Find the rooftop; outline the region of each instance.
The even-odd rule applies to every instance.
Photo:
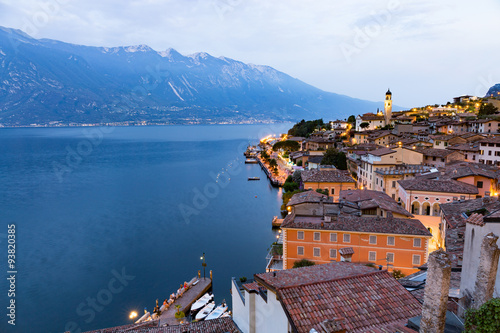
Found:
[[[348,332],[376,332],[377,328],[381,329],[391,324],[403,324],[408,318],[421,314],[421,304],[386,271],[377,271],[373,272],[308,284],[283,288],[278,290],[278,294],[291,321],[299,333],[306,333],[326,319],[345,317],[345,327]]]
[[[427,172],[432,168],[428,166],[418,165],[398,165],[398,166],[387,168],[376,168],[375,173],[383,175],[395,175],[414,174],[418,174],[422,173]]]
[[[455,153],[455,151],[446,149],[428,148],[416,148],[416,152],[417,151],[421,153],[425,156],[437,157],[442,158],[446,157],[451,154]]]
[[[380,191],[366,190],[344,190],[339,192],[339,200],[346,200],[350,202],[357,203],[360,208],[363,209],[374,208],[378,207],[384,210],[399,214],[404,215],[408,217],[412,217],[414,216],[400,206],[395,200],[385,193]]]
[[[301,192],[294,195],[292,197],[288,203],[287,206],[292,206],[303,203],[318,203],[322,201],[325,202],[333,202],[333,198],[331,196],[330,198],[326,195],[319,193],[313,190],[308,190],[310,191]]]
[[[395,153],[396,151],[389,148],[383,148],[375,150],[369,152],[369,154],[376,156],[381,156],[389,154]]]
[[[366,233],[393,234],[423,236],[431,236],[431,234],[419,220],[415,219],[397,218],[373,216],[359,216],[349,215],[331,216],[331,222],[325,222],[322,216],[297,216],[291,213],[283,221],[281,228],[313,229],[324,230],[349,231]]]
[[[410,190],[432,192],[448,193],[467,194],[478,194],[478,190],[476,186],[460,182],[455,180],[449,179],[436,179],[414,178],[416,179],[400,180],[398,182],[402,188],[408,191]]]
[[[350,277],[362,274],[370,273],[378,271],[375,268],[364,265],[347,262],[333,262],[330,263],[305,267],[272,272],[267,273],[255,274],[255,280],[269,288],[274,290],[287,287],[299,286]]]
[[[323,182],[344,183],[355,183],[355,180],[349,175],[348,171],[336,170],[305,170],[307,171],[302,171],[301,176],[303,182]]]
[[[86,332],[87,333],[132,333],[187,333],[185,332],[194,333],[239,333],[241,332],[230,317],[225,317],[212,320],[196,322],[172,326],[162,327],[157,327],[158,323],[159,322],[153,322],[149,325],[139,324],[140,325],[134,324],[110,328]],[[152,327],[154,324],[156,327]]]

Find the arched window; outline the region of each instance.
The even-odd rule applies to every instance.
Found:
[[[412,214],[415,214],[419,215],[420,213],[420,205],[418,201],[416,201],[412,203]]]

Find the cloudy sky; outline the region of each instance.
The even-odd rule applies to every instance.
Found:
[[[500,0],[418,0],[352,0],[346,1],[322,0],[103,0],[0,0],[0,25],[23,30],[36,38],[50,38],[78,44],[98,46],[113,46],[147,44],[157,51],[172,47],[184,55],[204,51],[216,56],[225,56],[249,63],[268,65],[324,90],[369,100],[382,100],[387,87],[391,88],[395,104],[408,107],[445,102],[454,96],[462,94],[484,95],[488,87],[500,81],[498,33],[500,29]]]

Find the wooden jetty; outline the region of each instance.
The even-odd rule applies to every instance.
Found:
[[[280,187],[283,186],[283,183],[274,177],[272,174],[262,162],[259,158],[258,161],[258,162],[261,167],[261,168],[266,174],[272,186],[276,187]]]
[[[274,216],[272,222],[272,227],[280,227],[284,219],[280,219],[276,216]]]
[[[159,320],[159,326],[168,325],[179,325],[180,322],[175,318],[175,314],[177,311],[176,305],[181,305],[180,310],[184,312],[187,315],[189,311],[192,304],[198,299],[206,293],[212,286],[212,281],[209,277],[205,278],[201,277],[198,281],[198,283],[190,288],[180,297],[174,301],[167,310],[161,313]]]

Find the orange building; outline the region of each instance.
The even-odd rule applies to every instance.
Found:
[[[350,176],[349,172],[335,169],[331,170],[326,170],[309,170],[301,172],[301,177],[304,190],[314,190],[319,189],[327,191],[334,201],[338,201],[340,191],[343,190],[356,189],[356,181]]]
[[[417,271],[416,267],[420,266],[427,261],[428,253],[428,242],[432,235],[418,219],[393,218],[391,213],[386,217],[371,217],[342,214],[315,216],[297,215],[293,212],[285,218],[281,227],[283,231],[283,269],[292,268],[296,260],[307,259],[321,265],[333,261],[349,261],[368,264],[381,265],[391,271],[397,268],[407,275]]]

